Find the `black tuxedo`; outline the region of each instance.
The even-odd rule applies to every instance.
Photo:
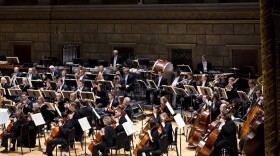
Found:
[[[211,120],[213,121],[218,117],[220,113],[220,108],[219,110],[221,103],[220,101],[217,101],[215,102],[212,103],[212,106],[208,106],[211,107]]]
[[[128,105],[125,110],[126,113],[131,120],[132,114],[132,109],[131,105]]]
[[[204,87],[209,87],[209,83],[210,82],[206,81]],[[198,86],[202,86],[203,84],[203,82],[201,80],[198,85]]]
[[[117,58],[116,64],[122,64],[123,62],[123,58],[122,57],[118,55]],[[114,56],[113,58],[112,56],[110,64],[111,63],[113,66],[114,62]]]
[[[133,75],[129,73],[128,76],[126,84],[125,81],[125,77],[124,75],[121,81],[121,85],[120,89],[123,90],[124,90],[128,92],[135,90],[134,89],[135,79],[134,75]],[[126,89],[126,85],[128,85],[128,86]]]
[[[201,62],[197,64],[197,68],[198,72],[200,72],[204,73],[203,64],[202,62]],[[212,70],[212,64],[211,63],[207,61],[207,72],[211,70]]]
[[[87,106],[80,108],[79,112],[80,116],[80,118],[87,117],[91,117],[93,112],[91,107],[90,106]]]
[[[31,80],[36,80],[41,78],[36,74],[32,74],[31,76]],[[29,78],[29,74],[28,73],[26,78]]]

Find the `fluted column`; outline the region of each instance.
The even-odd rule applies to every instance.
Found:
[[[262,70],[264,89],[263,87],[264,95],[265,123],[265,151],[266,155],[274,155],[278,140],[279,137],[277,131],[277,115],[279,111],[277,110],[276,95],[276,76],[275,71],[276,73],[275,56],[274,46],[273,27],[271,9],[273,4],[272,0],[260,0],[260,21],[261,43],[261,50],[262,66]]]

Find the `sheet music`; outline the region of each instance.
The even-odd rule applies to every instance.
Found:
[[[182,128],[186,125],[181,115],[182,114],[178,114],[174,116],[174,120],[175,120],[179,128]]]
[[[167,102],[166,105],[171,114],[172,115],[176,114],[175,113],[169,102]]]
[[[9,116],[8,109],[0,109],[0,124],[5,124],[9,122],[10,120],[9,121]]]
[[[78,121],[83,131],[85,131],[91,128],[91,127],[86,117],[82,117],[84,118],[78,119]]]
[[[133,123],[130,118],[129,118],[127,114],[126,113],[125,118],[127,121],[128,122],[132,124],[133,126]]]
[[[55,105],[55,109],[61,118],[61,113],[57,106],[58,105]]]
[[[38,126],[45,124],[45,119],[44,121],[43,117],[41,113],[35,113],[37,114],[33,114],[31,115],[33,122],[34,120],[35,125]]]
[[[129,123],[130,122],[126,122],[122,124],[123,127],[127,135],[128,136],[129,136],[135,133],[136,131],[135,132],[133,124]]]
[[[100,119],[100,116],[99,115],[93,107],[92,109],[97,118]]]

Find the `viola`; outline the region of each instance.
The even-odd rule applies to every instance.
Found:
[[[60,132],[59,131],[59,127],[55,127],[52,131],[51,135],[49,137],[45,142],[44,145],[47,146],[48,141],[53,140],[58,137]]]

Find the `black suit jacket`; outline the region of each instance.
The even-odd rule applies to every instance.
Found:
[[[220,108],[219,110],[221,103],[220,101],[215,101],[217,102],[213,102],[211,108],[211,120],[213,121],[218,117],[220,113]],[[214,109],[213,107],[214,104]]]
[[[62,87],[61,91],[65,90],[63,91],[65,91],[69,90],[68,89],[67,85],[64,84]],[[55,91],[57,92],[58,91],[60,87],[58,86],[57,85]]]
[[[122,64],[123,62],[123,58],[122,57],[118,55],[117,58],[116,64]],[[112,57],[111,59],[111,63],[113,66],[114,61],[114,57]]]
[[[33,109],[33,105],[32,101],[29,100],[27,104],[23,107],[23,111],[26,116],[28,113],[29,112],[33,112],[32,107]]]
[[[206,80],[204,88],[205,87],[209,87],[209,82],[207,81]],[[201,80],[198,85],[199,86],[203,86],[201,85],[203,84]]]
[[[91,107],[87,106],[85,107],[80,108],[79,112],[80,116],[80,118],[92,116],[92,112],[93,114]]]
[[[13,124],[13,129],[15,134],[15,138],[16,137],[20,136],[20,130],[22,125],[26,123],[27,123],[27,122],[26,118],[22,117],[20,118],[15,122]]]
[[[150,146],[153,150],[157,150],[159,147],[159,139],[158,128],[155,127],[151,129],[151,134],[153,141],[153,143],[150,139],[149,143],[151,144],[149,144]]]
[[[167,79],[164,77],[162,77],[160,82],[160,86],[164,85],[168,85]],[[159,78],[157,76],[155,83],[157,86],[158,84]]]
[[[67,120],[64,124],[63,126],[59,127],[59,138],[62,138],[67,139],[67,136],[70,130],[74,127],[72,121],[71,120]]]
[[[119,89],[124,90],[125,90],[129,92],[133,90],[134,90],[135,79],[134,75],[133,75],[129,73],[128,75],[127,82],[125,85],[125,77],[124,75],[121,81],[121,88]],[[126,86],[127,84],[128,86],[128,88],[126,88]]]
[[[193,79],[187,84],[193,86],[194,86],[195,89],[197,89],[197,84],[195,80]]]
[[[166,121],[165,123],[165,127],[163,127],[163,133],[166,134],[167,134],[168,138],[168,142],[170,145],[173,141],[172,126],[171,121]]]
[[[225,125],[223,125],[221,130],[220,133],[220,134],[217,141],[219,141],[223,140],[228,142],[230,146],[234,151],[237,155],[238,152],[237,147],[237,139],[236,134],[237,128],[235,124],[231,119],[227,119],[225,123]]]
[[[198,72],[200,72],[204,73],[203,70],[204,72],[203,67],[203,66],[202,62],[201,62],[197,64],[197,68]],[[207,61],[207,71],[213,70],[212,69],[212,64],[211,63]]]
[[[114,145],[116,137],[116,133],[114,128],[111,126],[106,126],[105,129],[105,133],[103,137],[103,140],[102,140],[106,145],[106,147]]]
[[[125,131],[124,130],[123,125],[121,125],[127,121],[125,117],[123,116],[121,116],[119,120],[119,125],[115,128],[116,132],[117,133]]]
[[[126,113],[131,120],[132,114],[132,107],[129,105],[128,105],[125,110]]]

